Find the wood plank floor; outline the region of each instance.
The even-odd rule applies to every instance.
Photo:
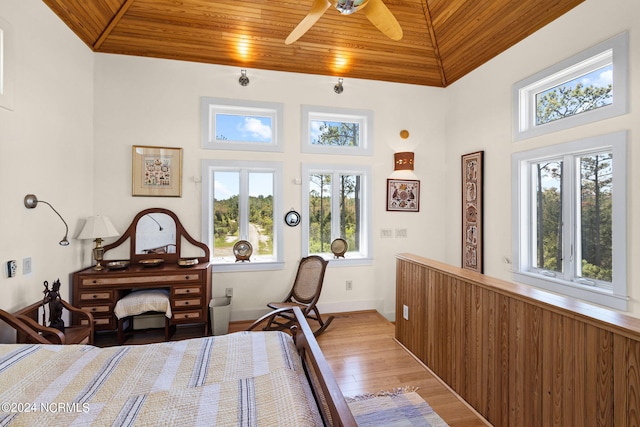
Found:
[[[419,386],[418,392],[443,419],[452,427],[467,427],[484,426],[489,425],[436,378],[394,339],[395,326],[375,311],[337,314],[327,331],[318,337],[318,341],[344,395],[351,396],[408,386]],[[162,331],[137,332],[135,336],[128,340],[126,344],[142,344],[162,340]],[[173,340],[183,339],[201,335],[201,328],[178,328]],[[96,346],[116,345],[114,334],[96,335]],[[229,332],[244,330],[252,322],[232,322],[229,327]]]

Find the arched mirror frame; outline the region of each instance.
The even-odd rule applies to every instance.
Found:
[[[162,259],[167,263],[176,263],[181,257],[181,249],[183,237],[191,244],[203,250],[204,255],[199,257],[191,257],[198,259],[199,263],[210,262],[210,251],[207,245],[192,238],[182,225],[175,213],[167,209],[161,208],[149,208],[138,213],[134,218],[125,232],[123,232],[119,239],[113,243],[104,246],[105,253],[111,249],[118,247],[130,238],[130,260],[133,265],[142,260],[158,258]],[[159,213],[166,214],[174,220],[176,228],[176,253],[150,254],[140,254],[136,253],[136,233],[138,222],[143,216],[155,213]]]

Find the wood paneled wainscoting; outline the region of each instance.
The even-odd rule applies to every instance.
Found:
[[[519,285],[409,254],[402,254],[397,257],[396,339],[400,342],[491,423],[498,426],[640,426],[640,319],[547,293],[524,285]],[[403,319],[403,306],[408,306],[408,320]]]

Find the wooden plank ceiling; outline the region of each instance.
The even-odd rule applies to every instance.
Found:
[[[440,87],[449,85],[579,4],[585,0],[383,0],[402,27],[404,36],[399,42],[388,39],[369,22],[362,11],[343,16],[331,6],[307,33],[290,46],[283,41],[310,10],[313,0],[43,0],[93,51],[97,52],[163,58],[259,69],[366,79]]]

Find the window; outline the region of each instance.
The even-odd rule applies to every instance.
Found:
[[[13,109],[14,65],[14,55],[12,47],[13,32],[12,28],[8,22],[1,18],[0,19],[0,106],[10,110]]]
[[[202,126],[202,147],[210,149],[267,151],[283,151],[279,133],[282,128],[283,104],[202,97],[201,102]]]
[[[280,163],[203,160],[202,164],[203,176],[203,198],[202,214],[203,222],[203,241],[210,247],[215,271],[282,268],[283,255],[282,244],[282,229],[280,215],[282,208],[279,196],[282,194],[282,167]],[[240,240],[248,240],[254,248],[249,262],[236,263],[233,247]]]
[[[331,244],[334,239],[341,238],[346,240],[348,248],[343,258],[338,259],[350,264],[369,263],[372,254],[371,243],[371,206],[370,193],[371,171],[368,166],[320,165],[303,165],[303,205],[308,211],[302,214],[303,238],[303,246],[302,251],[304,255],[316,254],[332,259]]]
[[[560,63],[515,84],[513,89],[514,121],[514,140],[519,140],[581,125],[627,113],[628,109],[627,93],[628,79],[628,33],[623,33]]]
[[[302,151],[306,153],[316,153],[350,155],[373,155],[373,145],[371,128],[373,113],[367,110],[356,110],[309,106],[302,106]]]
[[[622,132],[514,154],[512,159],[514,209],[512,214],[513,236],[514,280],[621,310],[627,310],[626,258],[626,133]]]

